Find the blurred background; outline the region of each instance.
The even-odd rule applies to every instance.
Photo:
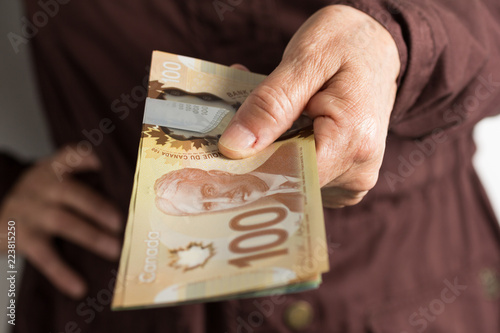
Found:
[[[8,32],[20,32],[20,19],[23,15],[20,1],[1,1],[0,6],[0,31],[1,35],[0,52],[0,151],[9,151],[23,159],[33,160],[51,153],[53,149],[45,120],[43,116],[39,99],[36,88],[34,75],[30,61],[30,54],[26,45],[21,45],[19,54],[15,53],[7,37]],[[478,147],[478,152],[475,159],[475,165],[492,202],[497,215],[500,216],[500,155],[498,146],[500,142],[500,117],[483,120],[476,128],[475,136]],[[6,278],[7,264],[5,256],[0,256],[0,304],[6,304],[7,300],[7,282]],[[6,332],[6,317],[3,312],[0,316],[0,332]],[[19,291],[21,274],[18,269],[17,284],[17,292]]]
[[[25,160],[32,160],[49,154],[53,151],[47,126],[41,108],[35,85],[35,79],[31,64],[29,51],[25,44],[20,46],[21,52],[15,53],[6,34],[10,32],[19,32],[22,14],[21,1],[0,1],[0,8],[0,108],[0,152],[8,151]],[[7,282],[7,261],[5,255],[0,255],[0,308],[2,309],[0,317],[0,332],[8,332],[6,313],[4,309],[8,301],[7,294],[8,287]],[[19,291],[22,267],[19,256],[16,255],[17,276],[16,285],[16,294]]]

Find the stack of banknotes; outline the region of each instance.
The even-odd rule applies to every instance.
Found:
[[[218,151],[217,142],[232,117],[253,89],[264,80],[264,76],[188,57],[155,51],[152,58],[148,97],[146,103],[143,127],[124,243],[112,307],[116,310],[212,301],[233,298],[254,297],[302,291],[319,287],[321,274],[329,270],[323,215],[317,171],[314,140],[310,119],[302,117],[274,143],[259,154],[243,160],[232,160],[225,157]]]

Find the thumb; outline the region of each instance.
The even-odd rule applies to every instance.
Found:
[[[302,56],[284,58],[282,62],[248,97],[238,111],[219,140],[219,149],[226,157],[238,159],[248,157],[262,150],[277,139],[281,134],[285,132],[300,115],[310,99],[323,85],[328,79],[325,73],[318,73],[320,66],[314,65],[312,60],[302,54]]]
[[[250,71],[247,67],[241,64],[237,63],[233,64],[229,67],[241,70],[248,72]]]

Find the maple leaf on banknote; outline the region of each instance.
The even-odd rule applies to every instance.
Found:
[[[169,134],[171,134],[170,130],[165,128],[165,129],[158,126],[145,126],[143,130],[146,137],[152,138],[156,140],[156,144],[164,146],[169,142],[171,147],[183,149],[185,151],[189,151],[193,147],[197,149],[201,149],[204,147],[213,146],[217,145],[218,137],[213,136],[199,137],[193,137],[187,140],[173,140]]]
[[[205,147],[217,145],[218,139],[219,138],[207,136],[206,138],[193,140],[193,146],[198,149]]]
[[[148,137],[156,137],[160,131],[159,126],[155,125],[155,126],[144,124],[143,125],[143,136]]]
[[[169,266],[186,271],[194,269],[199,267],[203,267],[215,254],[215,250],[212,243],[204,245],[200,242],[192,242],[185,247],[173,250],[169,250],[171,260]]]
[[[156,139],[156,143],[159,145],[165,145],[170,141],[170,137],[163,132],[160,128],[159,126],[148,126],[148,130],[144,131],[145,135],[151,138]]]
[[[146,151],[145,152],[145,157],[148,158],[152,158],[156,159],[162,157],[162,154],[156,150],[151,149]]]
[[[170,144],[171,147],[175,148],[179,148],[185,150],[183,151],[188,151],[190,150],[193,143],[192,141],[171,141]]]
[[[148,97],[153,98],[158,98],[162,93],[162,86],[163,84],[158,81],[159,80],[149,81]]]
[[[146,101],[142,133],[124,243],[112,306],[113,310],[164,306],[231,298],[257,297],[309,290],[318,287],[321,282],[321,274],[328,271],[328,244],[326,240],[312,129],[312,120],[302,116],[274,143],[262,152],[243,160],[233,160],[223,157],[217,147],[218,140],[238,108],[257,85],[266,78],[261,75],[242,71],[196,59],[162,52],[154,52],[151,67],[149,96]]]
[[[202,146],[208,146],[209,143],[205,140],[205,142],[202,142],[202,140],[194,140],[193,144],[194,148],[200,149],[204,147]]]

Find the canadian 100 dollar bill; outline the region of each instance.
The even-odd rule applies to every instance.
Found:
[[[134,184],[119,271],[112,308],[118,309],[168,305],[238,297],[248,297],[305,290],[319,286],[321,273],[328,271],[328,258],[312,128],[308,118],[301,118],[273,144],[257,155],[243,160],[230,160],[221,155],[217,147],[218,139],[239,107],[251,92],[266,76],[260,75],[192,58],[155,51],[152,60],[149,89],[140,144]]]

